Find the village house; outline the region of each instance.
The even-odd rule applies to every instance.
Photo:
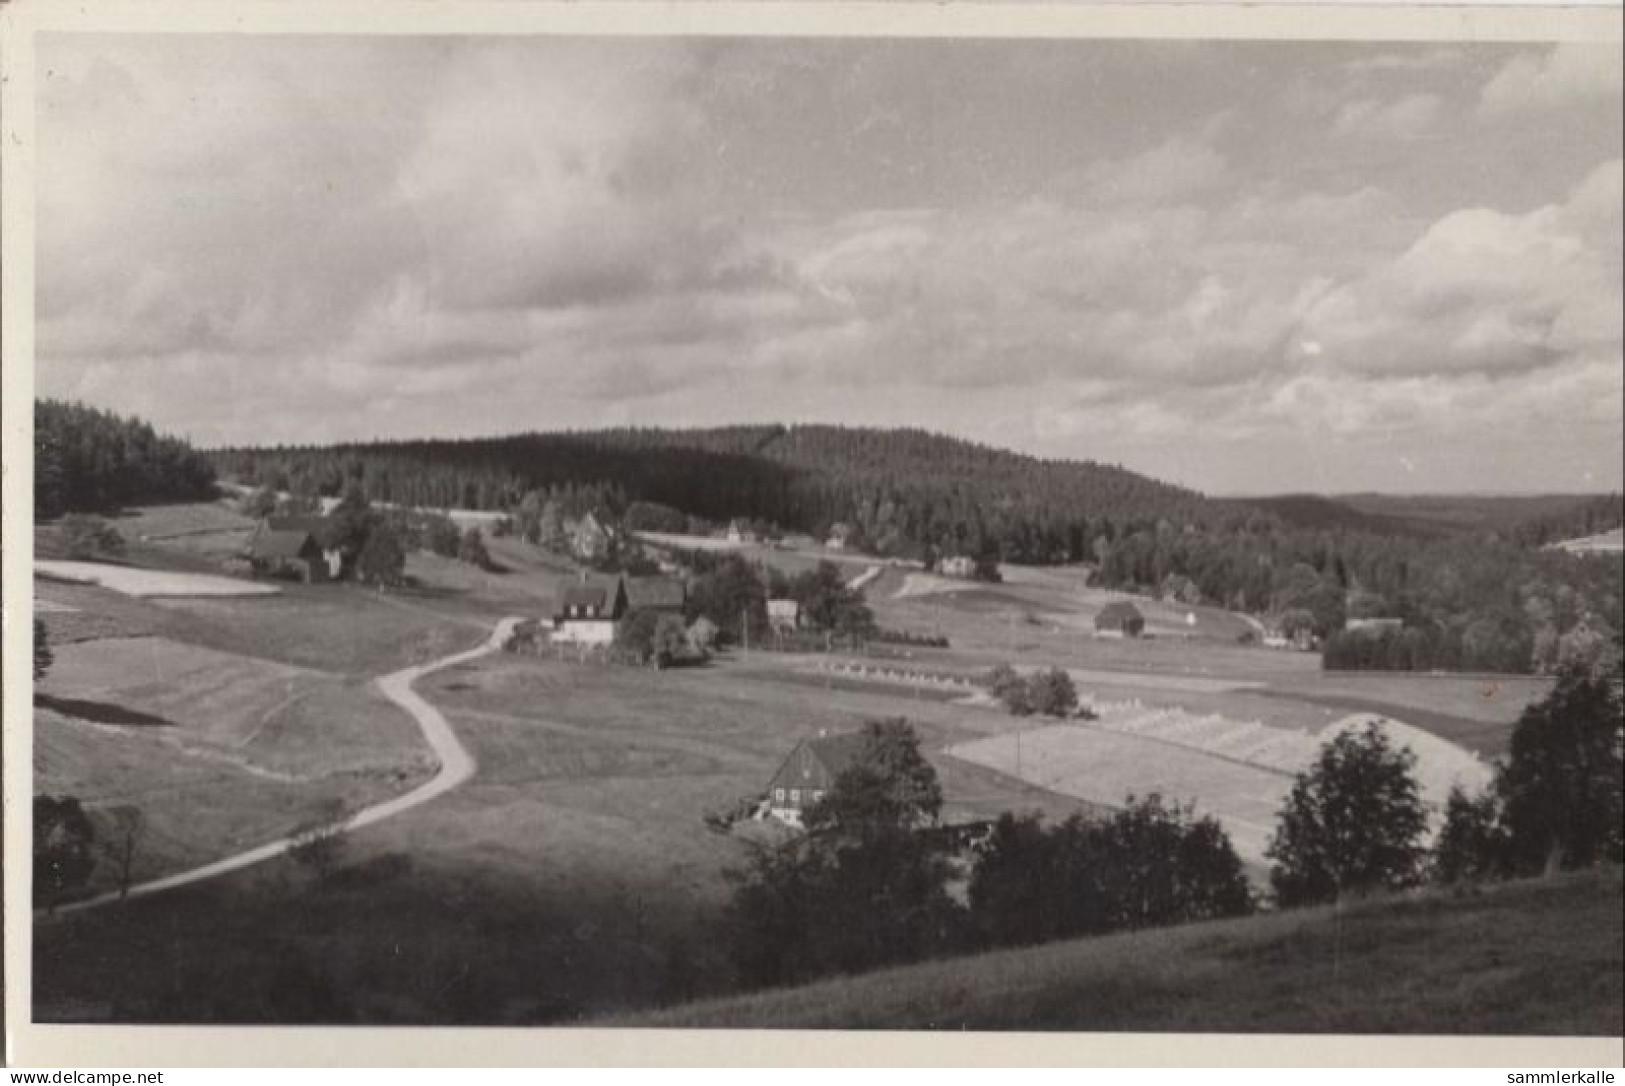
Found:
[[[828,549],[843,550],[848,548],[855,533],[851,525],[844,522],[837,522],[831,526],[825,545]]]
[[[611,535],[608,529],[596,515],[589,511],[577,520],[567,524],[566,528],[571,550],[578,558],[588,561],[598,560],[608,553],[611,541]]]
[[[866,748],[867,738],[863,732],[850,732],[835,735],[821,734],[816,738],[805,740],[796,746],[769,782],[766,804],[769,816],[794,827],[802,827],[804,811],[824,798],[838,776],[858,762]]]
[[[1096,636],[1112,638],[1139,637],[1144,632],[1145,620],[1140,611],[1131,603],[1121,600],[1110,602],[1098,612],[1094,621]]]
[[[726,537],[729,542],[735,544],[749,544],[758,542],[758,533],[745,521],[736,518],[730,521],[726,531]]]
[[[587,646],[607,646],[614,642],[617,623],[627,610],[627,598],[624,580],[617,578],[608,583],[580,583],[567,586],[560,592],[552,617],[552,640],[556,643],[566,643]]]
[[[1361,618],[1348,618],[1345,623],[1344,631],[1375,636],[1387,632],[1397,632],[1402,629],[1404,624],[1403,619],[1395,617],[1363,617]]]
[[[681,614],[686,601],[686,588],[679,579],[655,576],[590,580],[583,573],[580,582],[567,586],[560,592],[552,616],[552,642],[588,646],[606,646],[614,642],[618,624],[629,614],[636,610]]]
[[[1312,651],[1316,646],[1316,640],[1312,628],[1300,625],[1295,627],[1289,632],[1279,623],[1271,622],[1266,624],[1262,640],[1264,647],[1279,649],[1289,649],[1299,651]]]
[[[963,554],[947,556],[941,559],[938,564],[938,572],[944,576],[966,579],[974,578],[976,571],[976,562],[974,558]]]
[[[272,516],[262,520],[248,541],[244,553],[253,572],[260,576],[291,577],[310,584],[337,579],[343,574],[343,557],[340,549],[323,545],[329,530],[329,518],[321,516]]]

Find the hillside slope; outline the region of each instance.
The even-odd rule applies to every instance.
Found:
[[[1470,890],[1374,900],[1337,910],[1317,909],[989,953],[754,995],[682,1006],[616,1022],[661,1027],[1029,1030],[1573,1035],[1616,1036],[1624,1013],[1620,868]]]
[[[1221,511],[1200,495],[1117,467],[1090,462],[1046,460],[920,430],[768,425],[693,429],[642,428],[315,447],[215,450],[211,455],[221,473],[283,489],[337,493],[348,481],[362,484],[372,498],[419,506],[512,510],[528,490],[562,494],[591,490],[613,507],[642,499],[718,522],[739,516],[765,519],[791,529],[821,533],[838,521],[857,526],[867,540],[888,549],[930,541],[961,549],[981,548],[996,539],[1007,559],[1082,559],[1105,523],[1154,525],[1160,518],[1181,524],[1204,519]]]

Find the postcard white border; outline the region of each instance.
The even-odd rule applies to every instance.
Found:
[[[31,711],[32,517],[34,36],[41,33],[140,33],[684,35],[867,37],[1136,38],[1417,41],[1621,41],[1621,10],[1614,6],[1325,4],[1122,4],[669,2],[434,2],[379,0],[280,3],[106,2],[67,4],[22,0],[0,10],[0,288],[0,364],[4,365],[3,432],[4,844],[9,858],[30,855]],[[1410,1037],[1236,1035],[536,1029],[43,1026],[29,1023],[30,955],[29,864],[10,861],[5,870],[6,1063],[35,1067],[716,1065],[1129,1066],[1618,1066],[1624,1042],[1617,1038]]]

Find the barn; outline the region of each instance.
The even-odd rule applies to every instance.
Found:
[[[787,824],[800,827],[804,810],[822,799],[839,774],[859,762],[866,747],[867,735],[861,731],[832,735],[822,734],[797,745],[769,782],[767,802],[769,815]]]
[[[1097,636],[1108,637],[1138,637],[1144,632],[1145,620],[1138,608],[1126,601],[1120,600],[1109,603],[1098,612],[1094,621]]]
[[[329,530],[329,518],[318,516],[267,517],[259,523],[249,540],[244,553],[254,573],[262,576],[289,577],[311,583],[337,579],[343,574],[343,560],[341,550],[323,545]]]

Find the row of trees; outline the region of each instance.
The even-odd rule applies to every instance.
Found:
[[[49,519],[67,512],[106,511],[130,504],[205,499],[214,494],[215,470],[210,460],[181,440],[159,435],[145,422],[76,404],[47,399],[34,402],[35,469],[34,508],[36,518]]]
[[[1464,879],[1521,877],[1621,861],[1625,784],[1625,710],[1618,677],[1575,671],[1562,676],[1548,697],[1526,709],[1514,729],[1509,756],[1498,764],[1491,788],[1476,797],[1454,788],[1448,800],[1442,826],[1431,851],[1424,844],[1428,819],[1414,776],[1414,755],[1393,747],[1379,725],[1340,734],[1324,748],[1316,765],[1294,783],[1269,851],[1276,902],[1285,907],[1335,901],[1349,894],[1407,887],[1431,878],[1446,883]]]
[[[691,570],[684,615],[691,621],[703,617],[714,623],[723,642],[738,644],[754,638],[759,645],[769,637],[768,598],[796,600],[802,627],[849,643],[873,637],[877,631],[873,615],[861,592],[848,586],[839,566],[827,561],[793,576],[736,554],[695,551],[679,556]]]
[[[1561,640],[1585,623],[1605,634],[1619,628],[1624,590],[1620,563],[1524,547],[1491,537],[1464,534],[1445,540],[1423,540],[1402,534],[1300,529],[1264,517],[1239,524],[1177,528],[1169,522],[1098,541],[1098,581],[1109,587],[1144,590],[1187,579],[1198,597],[1239,611],[1274,615],[1306,627],[1324,642],[1326,667],[1394,670],[1556,671]],[[1389,617],[1403,620],[1404,630],[1381,637],[1344,629],[1348,618]]]

